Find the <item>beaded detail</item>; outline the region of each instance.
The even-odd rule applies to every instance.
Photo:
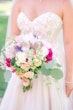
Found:
[[[39,38],[47,39],[49,42],[55,42],[60,31],[62,27],[62,23],[63,25],[62,19],[59,17],[60,16],[52,12],[47,12],[43,14],[42,14],[36,18],[32,21],[23,13],[25,12],[21,12],[18,14],[17,23],[17,24],[20,30],[21,30],[21,34],[25,34],[24,35],[28,33],[33,33],[35,35],[39,36]]]

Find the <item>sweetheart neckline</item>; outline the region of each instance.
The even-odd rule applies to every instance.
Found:
[[[53,12],[49,11],[50,12],[46,12],[42,14],[41,14],[32,20],[30,20],[28,16],[22,11],[20,11],[18,15],[18,17],[21,13],[31,22],[33,22],[39,18],[47,14],[52,14],[57,17],[62,21],[60,22],[63,22],[62,18],[57,14]]]

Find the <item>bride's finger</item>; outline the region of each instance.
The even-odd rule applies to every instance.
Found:
[[[69,97],[72,91],[72,90],[67,89],[66,91],[67,97]]]

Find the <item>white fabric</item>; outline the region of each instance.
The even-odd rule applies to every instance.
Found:
[[[2,101],[1,105],[0,110],[73,110],[72,106],[71,106],[69,98],[68,99],[65,93],[65,88],[64,84],[66,72],[65,59],[65,55],[64,48],[61,44],[58,39],[60,34],[63,29],[63,23],[61,18],[56,14],[52,12],[47,12],[34,19],[33,21],[29,20],[29,18],[22,12],[20,12],[17,19],[17,24],[20,30],[21,30],[21,34],[25,36],[26,34],[30,33],[38,35],[39,38],[47,41],[47,42],[52,44],[53,48],[55,48],[56,56],[59,62],[61,63],[63,72],[64,73],[63,80],[62,78],[58,84],[53,83],[50,87],[45,86],[43,80],[44,80],[44,76],[40,73],[39,72],[39,77],[38,79],[34,79],[32,83],[33,85],[32,89],[25,93],[23,93],[22,88],[22,81],[14,74],[12,74],[12,76],[8,84],[8,86],[5,94]],[[62,39],[63,35],[63,33],[61,37]],[[30,37],[29,35],[28,37]]]

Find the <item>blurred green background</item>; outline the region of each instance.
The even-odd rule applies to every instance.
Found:
[[[7,27],[8,18],[10,13],[11,7],[11,1],[5,1],[7,0],[3,1],[0,1],[0,51],[3,46],[5,42],[6,33]],[[7,82],[5,82],[5,78],[4,77],[5,71],[4,71],[0,69],[0,98],[2,98],[6,89],[7,85]]]

